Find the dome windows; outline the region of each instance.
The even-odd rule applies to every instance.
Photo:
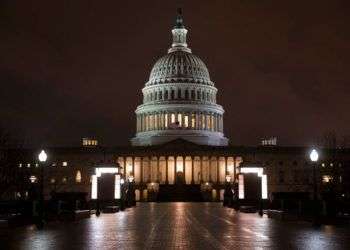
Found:
[[[189,88],[185,86],[185,87],[166,88],[166,87],[161,89],[157,88],[151,89],[144,92],[144,103],[174,100],[179,101],[177,100],[189,101],[193,102],[194,101],[205,102],[216,103],[216,90],[206,89]]]

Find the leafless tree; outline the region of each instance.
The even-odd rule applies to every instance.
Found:
[[[18,164],[23,158],[23,153],[24,153],[22,145],[16,140],[15,140],[7,130],[0,126],[0,199],[7,199],[10,197],[14,197],[15,192],[19,192],[23,198],[23,193],[25,189],[29,182],[29,178],[26,178],[29,173],[25,168],[21,169]]]

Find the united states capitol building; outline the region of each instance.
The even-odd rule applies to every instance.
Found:
[[[168,49],[167,54],[161,57],[154,65],[142,91],[144,100],[136,109],[136,134],[131,140],[131,146],[119,147],[100,147],[97,141],[89,138],[84,139],[81,147],[63,148],[47,148],[48,160],[45,170],[45,192],[47,199],[52,192],[79,192],[86,193],[89,199],[113,199],[117,180],[115,177],[118,172],[126,180],[131,177],[135,183],[136,199],[142,201],[206,200],[217,201],[222,200],[225,184],[230,183],[241,200],[268,199],[272,200],[279,195],[292,194],[299,197],[310,197],[313,189],[312,168],[308,157],[310,149],[303,147],[278,147],[274,138],[270,144],[268,140],[261,145],[254,147],[231,146],[224,133],[223,114],[229,116],[232,110],[225,113],[223,107],[218,104],[219,91],[210,77],[209,71],[204,62],[197,56],[193,54],[187,40],[188,30],[185,26],[182,15],[179,13],[172,31],[172,42]],[[34,150],[18,164],[22,167],[31,169],[34,182],[38,176],[35,168],[37,161],[35,156],[38,152]],[[349,160],[349,154],[340,154],[336,161],[325,152],[320,154],[319,164],[326,167],[332,165]],[[318,185],[328,181],[327,175],[317,172]],[[342,180],[346,179],[343,175]]]

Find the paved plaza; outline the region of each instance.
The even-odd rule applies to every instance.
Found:
[[[141,203],[135,208],[114,214],[101,214],[101,216],[75,222],[63,223],[50,223],[44,230],[39,231],[33,226],[8,230],[0,229],[0,235],[1,249],[109,249],[319,249],[350,249],[350,227],[323,226],[319,229],[313,229],[309,223],[301,222],[283,222],[270,219],[254,214],[247,214],[236,212],[231,209],[222,207],[221,203]]]

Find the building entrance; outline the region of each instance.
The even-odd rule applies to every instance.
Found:
[[[187,184],[185,182],[185,176],[183,172],[182,171],[178,171],[176,174],[176,183],[174,184],[179,185]]]

